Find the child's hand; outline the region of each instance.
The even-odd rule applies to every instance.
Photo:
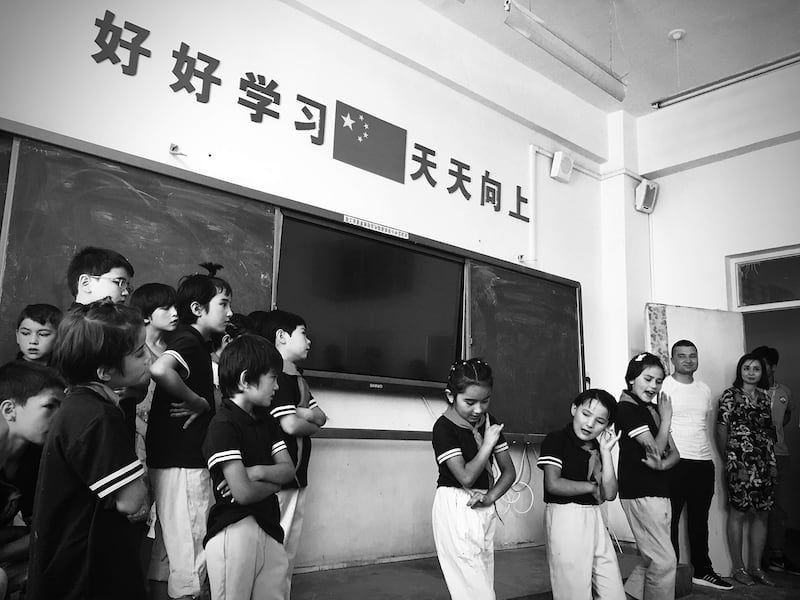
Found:
[[[196,418],[201,414],[209,410],[209,406],[203,397],[198,396],[192,401],[185,401],[178,403],[171,403],[170,408],[170,417],[175,418],[187,418],[182,429],[187,429]]]
[[[621,435],[621,431],[615,434],[612,430],[606,429],[599,435],[598,441],[601,452],[610,452],[619,440]]]
[[[658,411],[662,421],[671,421],[673,412],[672,407],[671,400],[668,394],[661,392],[659,395],[657,404],[658,406]]]
[[[486,430],[483,441],[483,444],[491,447],[495,446],[504,427],[504,424],[493,424],[486,428]]]
[[[486,499],[485,495],[481,492],[472,491],[471,496],[467,503],[467,507],[475,508],[479,507],[486,506],[484,503]]]
[[[645,458],[644,457],[641,461],[650,468],[657,471],[662,470],[662,461],[659,455],[648,452]]]
[[[141,522],[147,520],[150,513],[150,502],[145,502],[139,509],[136,513],[127,515],[128,520],[132,522]]]
[[[223,498],[230,498],[231,503],[235,502],[234,501],[229,486],[226,480],[222,479],[224,480],[217,485],[217,489],[220,493]]]
[[[603,497],[602,487],[593,481],[594,485],[592,492],[593,496],[598,503],[598,504],[602,504],[605,500],[604,495]]]

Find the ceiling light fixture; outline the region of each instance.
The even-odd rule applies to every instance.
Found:
[[[523,7],[515,0],[505,0],[505,8],[509,13],[505,20],[506,24],[620,102],[625,98],[626,86],[619,76],[610,69],[601,64],[573,44],[549,29],[542,19]]]
[[[707,84],[701,85],[655,101],[651,103],[652,108],[657,109],[663,108],[713,91],[774,71],[778,69],[800,63],[800,51],[787,56],[720,79]]]

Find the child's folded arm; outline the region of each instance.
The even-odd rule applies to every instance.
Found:
[[[146,517],[149,511],[149,505],[146,486],[142,477],[138,478],[128,483],[116,491],[114,495],[115,508],[119,512],[130,518]]]
[[[170,395],[176,400],[176,404],[182,403],[187,410],[197,414],[209,410],[209,402],[189,388],[181,377],[179,372],[182,367],[177,359],[169,353],[165,353],[151,365],[150,370],[152,377],[158,385],[163,386]],[[186,416],[184,415],[172,415],[176,416]]]
[[[327,421],[327,417],[323,411],[317,406],[313,408],[309,408],[297,407],[296,412],[297,417],[302,419],[318,427],[323,427]]]
[[[239,505],[246,505],[258,502],[279,491],[281,486],[278,484],[261,481],[255,481],[250,478],[246,469],[241,460],[231,460],[219,464],[225,480],[229,488],[232,497]]]
[[[248,476],[252,481],[258,481],[272,483],[281,485],[287,483],[293,479],[295,474],[295,469],[290,456],[287,450],[282,450],[274,455],[275,464],[267,465],[256,465],[245,468]]]
[[[589,481],[580,481],[572,480],[561,477],[561,468],[551,465],[544,465],[544,481],[545,489],[551,494],[559,496],[577,496],[594,493],[596,489],[596,484]]]
[[[297,437],[301,437],[314,435],[319,430],[319,426],[314,423],[310,422],[296,414],[287,414],[279,418],[280,427],[288,434]]]

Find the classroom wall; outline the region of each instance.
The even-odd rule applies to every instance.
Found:
[[[660,186],[656,209],[650,217],[651,245],[652,301],[669,305],[729,311],[725,257],[733,254],[766,250],[800,243],[800,234],[796,226],[800,212],[797,200],[795,172],[800,161],[800,126],[793,100],[800,92],[800,70],[792,66],[669,108],[637,120],[639,165],[642,172],[654,178]],[[725,507],[718,497],[711,509],[712,536],[711,558],[716,568],[725,576],[729,557],[719,529],[725,521]],[[700,374],[708,380],[726,381],[733,365],[724,372]],[[800,486],[800,477],[795,469],[792,486]],[[796,511],[792,510],[791,524],[799,522]],[[701,372],[705,352],[700,348]]]
[[[796,189],[796,170],[800,160],[800,141],[791,141],[660,178],[659,202],[653,215],[653,251],[654,299],[662,303],[727,310],[728,306],[725,257],[732,254],[763,250],[800,243],[797,220],[800,215]]]
[[[631,196],[634,181],[624,174],[605,193],[595,169],[609,151],[607,116],[554,85],[537,78],[420,4],[377,2],[362,14],[353,2],[334,3],[265,1],[237,3],[235,9],[208,2],[128,2],[92,0],[57,5],[43,0],[11,0],[0,9],[0,56],[15,58],[0,60],[0,122],[19,132],[49,131],[69,146],[121,152],[144,165],[161,163],[277,196],[295,209],[318,208],[363,218],[461,248],[580,281],[583,295],[586,370],[594,384],[615,389],[628,355],[627,332],[613,326],[627,320],[627,307],[605,293],[604,274],[625,270],[605,250],[603,239],[626,234],[624,221],[610,234],[596,224],[604,218],[610,222]],[[430,510],[436,475],[430,444],[412,441],[316,440],[304,540],[298,558],[300,568],[313,569],[431,554]],[[407,130],[405,179],[402,184],[331,159],[338,99]],[[334,428],[428,430],[445,405],[439,397],[315,391]],[[504,514],[497,538],[499,548],[543,541],[540,479],[536,465],[536,445],[511,450],[518,470],[534,471],[531,490],[520,484],[517,504],[500,506]],[[108,9],[120,28],[127,22],[151,31],[145,43],[152,56],[141,58],[136,76],[122,74],[121,63],[95,62],[97,26]],[[172,53],[182,42],[221,61],[207,104],[183,90],[173,91]],[[280,116],[254,123],[239,102],[239,78],[249,70],[275,80],[281,93]],[[470,201],[446,192],[450,157],[471,164],[474,187],[485,173],[503,184],[501,212],[480,204],[476,186]],[[293,124],[302,119],[297,94],[325,103],[328,113],[324,145],[314,145]],[[549,179],[550,151],[564,147],[575,152],[579,166],[568,185]],[[435,186],[422,177],[413,181],[415,142],[436,150]],[[530,223],[507,216],[520,185]],[[459,51],[445,60],[438,45],[449,39],[459,41]],[[414,37],[396,36],[397,31],[424,32]],[[525,513],[532,492],[537,496],[533,509]],[[169,154],[170,144],[178,145],[178,154]]]

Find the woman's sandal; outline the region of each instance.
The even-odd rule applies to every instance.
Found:
[[[755,582],[767,586],[771,587],[775,587],[776,583],[768,577],[764,571],[760,568],[757,568],[750,571],[749,573]]]
[[[747,586],[751,586],[755,584],[754,580],[748,572],[742,567],[734,570],[732,574],[732,578],[739,583]]]

